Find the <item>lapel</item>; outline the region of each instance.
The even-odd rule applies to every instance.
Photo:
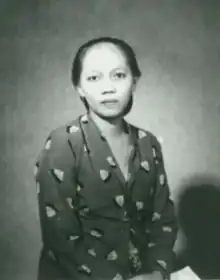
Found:
[[[126,122],[125,123],[128,133],[130,133],[132,141],[131,151],[129,163],[129,177],[126,181],[123,174],[116,160],[106,139],[102,134],[98,127],[89,115],[90,114],[85,115],[80,117],[79,120],[80,126],[84,137],[85,147],[85,151],[87,151],[92,164],[95,171],[97,175],[101,177],[102,180],[107,180],[111,178],[111,176],[115,176],[121,185],[123,187],[131,185],[134,180],[134,176],[139,167],[139,161],[137,160],[138,152],[138,144],[137,129],[131,125]],[[136,161],[133,160],[136,159]]]

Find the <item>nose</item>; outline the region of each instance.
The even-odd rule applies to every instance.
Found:
[[[115,93],[116,92],[116,88],[113,82],[108,80],[105,80],[103,84],[102,94],[108,94]]]

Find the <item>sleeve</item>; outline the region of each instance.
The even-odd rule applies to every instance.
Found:
[[[170,196],[170,191],[167,179],[167,175],[164,166],[164,162],[161,147],[155,136],[152,146],[152,151],[156,169],[156,180],[154,192],[153,212],[150,233],[149,254],[148,258],[149,266],[153,271],[159,270],[162,274],[165,279],[169,279],[171,271],[172,272],[175,259],[175,255],[173,249],[177,234],[177,225],[174,204]]]
[[[75,178],[75,162],[74,151],[72,150],[64,131],[61,129],[57,129],[52,132],[47,139],[35,165],[35,175],[38,197],[39,212],[43,246],[47,250],[49,255],[55,260],[66,273],[74,279],[75,279],[76,268],[80,266],[83,247],[83,236],[81,224],[77,210],[77,186]]]

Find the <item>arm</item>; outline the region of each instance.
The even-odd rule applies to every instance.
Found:
[[[74,204],[77,198],[77,187],[74,178],[74,167],[75,161],[73,152],[72,152],[65,135],[65,132],[60,129],[52,132],[46,142],[46,144],[39,157],[37,163],[36,181],[38,189],[38,195],[39,211],[42,235],[44,247],[53,255],[67,274],[75,279],[77,268],[82,262],[79,256],[83,255],[78,253],[83,248],[82,239],[82,230],[78,214]]]
[[[154,195],[154,210],[150,232],[150,239],[151,245],[149,250],[150,250],[148,257],[148,262],[153,271],[158,271],[162,274],[164,278],[168,278],[173,269],[174,257],[173,247],[176,239],[177,233],[177,225],[175,216],[174,205],[170,197],[170,193],[166,172],[164,166],[164,162],[161,147],[156,138],[155,137],[152,146],[153,151],[156,170],[156,183]]]

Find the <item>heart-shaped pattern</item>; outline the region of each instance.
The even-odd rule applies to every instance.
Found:
[[[108,159],[107,160],[110,166],[112,167],[116,167],[116,163],[112,157],[110,156],[106,158]]]
[[[144,162],[143,160],[140,164],[143,169],[148,172],[150,171],[150,165],[148,161],[146,159]]]
[[[101,171],[100,169],[100,176],[101,178],[104,182],[108,180],[110,176],[110,172],[106,170],[102,169]]]
[[[84,123],[88,123],[88,116],[87,115],[83,115],[81,118],[81,122]]]
[[[81,191],[82,187],[78,184],[77,183],[76,191],[79,192]]]
[[[113,279],[111,280],[123,280],[123,278],[121,274],[117,273]]]
[[[159,220],[160,220],[161,216],[159,213],[155,212],[153,214],[152,220],[153,222]]]
[[[104,234],[103,231],[102,231],[99,229],[93,229],[91,230],[90,231],[90,235],[97,238],[101,238]]]
[[[168,226],[163,226],[162,228],[163,232],[167,232],[171,233],[172,232],[172,228]]]
[[[47,150],[49,150],[51,147],[51,143],[52,143],[51,139],[48,139],[46,142],[45,147],[43,147]]]
[[[67,128],[67,132],[73,134],[71,133],[75,133],[79,131],[79,127],[75,125],[71,125],[73,126],[68,126]]]
[[[107,256],[107,260],[112,261],[116,260],[118,257],[117,252],[114,250],[110,252]]]
[[[70,236],[69,237],[69,241],[74,241],[79,239],[80,237],[77,235],[72,235]]]
[[[88,153],[89,150],[88,149],[86,145],[84,143],[83,150],[84,148],[84,152]]]
[[[93,248],[89,248],[91,249],[88,249],[88,254],[94,257],[98,256],[97,255],[94,249]]]
[[[144,202],[142,201],[136,201],[136,207],[138,211],[143,209],[144,207]]]
[[[130,255],[134,255],[138,254],[138,250],[137,247],[135,247],[133,243],[130,241],[129,242],[128,246],[129,252]]]
[[[64,172],[62,170],[58,169],[54,168],[56,169],[51,170],[53,171],[53,173],[60,183],[61,182],[62,182],[64,178]]]
[[[88,275],[92,274],[91,273],[91,269],[86,265],[84,264],[78,267],[79,272],[82,272],[87,274]]]
[[[139,139],[141,139],[145,137],[146,135],[147,137],[147,133],[146,132],[142,130],[138,130],[138,135]]]
[[[56,215],[56,211],[51,207],[50,206],[46,206],[46,214],[48,218],[51,218],[55,216]]]
[[[117,195],[116,197],[115,195],[115,200],[118,206],[122,207],[124,204],[124,196],[122,195]]]
[[[159,179],[161,187],[162,186],[164,186],[165,182],[165,175],[164,174],[160,174]]]
[[[74,208],[73,199],[72,197],[68,197],[67,199],[66,197],[66,200],[70,208],[73,209]]]
[[[157,153],[155,147],[152,147],[153,156],[154,160],[157,156]]]
[[[167,263],[163,260],[157,260],[157,263],[163,267],[165,269],[167,269]]]

